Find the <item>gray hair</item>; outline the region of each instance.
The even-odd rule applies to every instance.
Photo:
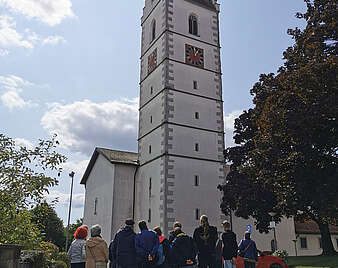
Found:
[[[101,233],[101,229],[102,229],[100,225],[96,224],[97,225],[93,225],[90,230],[91,234],[91,237],[95,237],[100,235]]]

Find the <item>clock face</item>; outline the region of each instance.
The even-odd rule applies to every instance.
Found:
[[[148,57],[148,74],[149,74],[156,68],[157,64],[157,47]]]
[[[204,68],[204,51],[203,49],[186,44],[185,47],[185,61],[187,64],[195,66],[200,68]]]

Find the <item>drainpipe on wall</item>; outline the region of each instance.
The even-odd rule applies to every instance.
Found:
[[[137,159],[137,164],[134,174],[133,195],[133,201],[132,214],[132,218],[134,221],[134,223],[136,219],[135,218],[135,212],[136,196],[136,178],[137,172],[139,168],[139,162]]]

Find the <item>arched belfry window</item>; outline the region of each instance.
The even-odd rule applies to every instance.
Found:
[[[189,17],[189,33],[194,35],[198,36],[198,20],[196,15],[192,14]]]
[[[151,41],[154,41],[156,36],[156,20],[153,20],[151,26]]]

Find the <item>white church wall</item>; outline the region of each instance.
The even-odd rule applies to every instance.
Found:
[[[220,163],[173,157],[169,157],[173,161],[173,168],[170,173],[175,174],[173,192],[175,219],[182,223],[184,231],[192,235],[195,228],[199,226],[199,217],[196,218],[196,209],[200,210],[198,217],[204,214],[208,215],[210,224],[216,226],[217,226],[220,231],[221,211],[219,207],[220,203],[221,194],[219,190],[217,190],[217,185],[222,182],[219,177],[224,174],[219,169],[223,167]],[[198,186],[195,186],[195,176],[198,176]]]
[[[112,199],[114,188],[113,180],[114,178],[114,166],[105,158],[101,155],[99,155],[86,182],[85,208],[84,213],[84,223],[90,227],[95,224],[100,224],[102,227],[102,236],[105,241],[109,243],[111,239],[111,234],[113,203],[113,199]],[[96,204],[96,212],[95,209],[95,202]]]
[[[155,98],[147,105],[142,108],[140,112],[140,116],[139,137],[141,137],[160,125],[163,121],[164,119],[164,115],[162,112],[163,110],[162,105],[164,105],[163,94],[160,94]]]
[[[214,27],[213,18],[216,15],[215,12],[191,3],[188,1],[179,1],[179,5],[174,2],[174,17],[173,24],[174,28],[173,30],[200,40],[205,42],[218,44],[214,42],[214,37],[212,33],[212,27]],[[191,14],[195,14],[198,19],[199,28],[198,37],[192,36],[194,35],[189,34],[188,19]]]
[[[155,4],[159,1],[153,1],[152,3],[146,4],[146,12],[145,16],[141,18],[142,24],[142,55],[151,46],[154,41],[153,39],[152,41],[152,25],[155,18],[156,23],[155,40],[164,32],[165,28],[165,24],[164,7],[163,9],[164,3],[157,5]],[[151,10],[152,10],[151,14],[149,14]]]
[[[181,124],[202,128],[211,130],[218,131],[218,125],[216,114],[218,112],[220,112],[215,104],[214,100],[207,99],[203,99],[197,96],[193,96],[178,92],[173,92],[173,96],[174,102],[173,101],[174,108],[173,117],[170,121]]]
[[[136,166],[133,165],[115,164],[114,185],[113,203],[112,212],[111,217],[112,215],[112,236],[116,233],[124,223],[127,218],[133,218],[133,210],[134,188],[134,177]]]
[[[160,199],[160,190],[159,192],[161,181],[161,172],[163,169],[162,162],[164,161],[160,158],[149,163],[145,165],[140,168],[137,174],[137,182],[136,205],[136,211],[135,220],[137,221],[144,220],[148,222],[148,225],[149,228],[152,228],[156,226],[159,226],[161,222],[160,213],[161,200]],[[151,211],[151,220],[149,223],[148,221],[149,215],[149,208]],[[151,178],[151,183],[149,182]]]
[[[161,143],[163,139],[162,135],[164,134],[164,129],[161,128],[163,127],[160,127],[152,132],[148,135],[139,140],[139,160],[141,165],[146,162],[151,160],[161,155],[162,153],[163,146]]]
[[[216,88],[220,83],[215,81],[215,74],[211,72],[206,72],[202,69],[199,69],[192,66],[185,65],[178,63],[173,62],[173,73],[174,81],[172,81],[175,89],[183,91],[189,93],[207,97],[221,100],[219,92],[220,90]],[[197,81],[197,89],[193,89],[193,81]]]
[[[170,153],[188,156],[201,158],[214,160],[218,161],[218,134],[201,130],[188,128],[179,126],[172,126],[173,131],[171,145],[172,143],[172,149],[168,149]],[[197,143],[198,145],[198,151],[194,150]]]
[[[145,80],[141,83],[140,90],[142,93],[140,96],[140,107],[141,107],[159,93],[164,87],[164,79],[162,76],[163,72],[162,68],[157,68],[148,76],[146,80]],[[153,91],[151,93],[151,87]]]

